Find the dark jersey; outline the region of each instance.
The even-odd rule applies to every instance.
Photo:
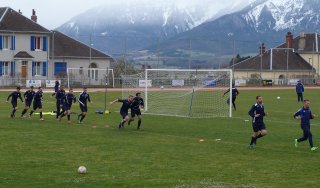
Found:
[[[57,91],[56,95],[56,99],[57,101],[61,101],[65,94],[65,90],[62,89],[61,91],[61,89]]]
[[[41,91],[37,91],[34,96],[34,103],[41,103],[42,101],[43,96],[43,92]]]
[[[128,101],[128,99],[118,99],[118,102],[122,102],[123,103],[120,109],[120,112],[128,112],[128,111],[131,106],[131,102]]]
[[[59,86],[60,85],[59,81],[55,81],[55,87],[54,85],[55,92],[58,92]]]
[[[86,106],[87,106],[87,101],[91,102],[89,94],[87,92],[84,92],[80,93],[78,100],[78,102],[81,104],[79,105]]]
[[[263,117],[266,115],[264,111],[264,106],[265,105],[261,104],[256,103],[256,104],[252,106],[248,113],[248,114],[253,118],[252,123],[263,123]],[[256,117],[255,116],[256,114],[260,114],[260,116]]]
[[[140,106],[144,106],[144,102],[142,98],[140,97],[135,97],[132,102],[131,105],[131,109],[134,110],[139,110],[140,108]]]
[[[35,93],[35,91],[28,90],[28,92],[27,90],[24,94],[24,97],[26,101],[31,102],[33,100]]]
[[[62,99],[62,102],[63,106],[71,107],[73,105],[71,104],[76,102],[76,98],[73,94],[69,93],[67,95],[66,93]]]
[[[296,93],[303,93],[304,91],[304,87],[302,83],[298,83],[296,86]]]
[[[237,89],[238,88],[233,87],[232,90],[232,98],[236,98],[236,97],[239,93]],[[229,89],[223,94],[225,94],[231,91],[229,90],[231,89]]]
[[[310,126],[310,119],[311,119],[315,118],[313,116],[310,108],[305,108],[303,107],[297,111],[294,115],[294,117],[300,116],[301,118],[301,126]]]
[[[11,97],[12,97],[11,100],[12,103],[17,103],[17,99],[20,98],[20,99],[23,103],[23,100],[21,96],[21,93],[17,91],[12,92],[9,96],[8,95],[7,102],[10,98]]]

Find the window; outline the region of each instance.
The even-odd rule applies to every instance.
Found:
[[[42,50],[42,44],[41,46],[42,42],[42,37],[35,37],[35,44],[34,42],[35,46],[35,50]]]
[[[34,62],[34,68],[35,74],[36,76],[40,76],[41,74],[41,62]]]
[[[3,71],[2,75],[9,75],[9,62],[3,62]]]
[[[47,51],[47,37],[45,36],[31,36],[31,51]]]
[[[96,80],[98,80],[98,72],[97,68],[98,68],[96,63],[92,63],[89,65],[88,76],[90,78]]]
[[[3,36],[3,42],[2,46],[3,44],[3,49],[9,49],[10,47],[10,36]]]
[[[80,67],[79,72],[80,75],[83,75],[83,67]]]

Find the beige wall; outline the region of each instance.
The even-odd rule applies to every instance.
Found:
[[[312,53],[310,54],[300,54],[302,58],[303,57],[305,60],[305,61],[309,62],[311,65],[312,66],[316,69],[317,75],[318,76],[319,76],[320,66],[320,53]]]

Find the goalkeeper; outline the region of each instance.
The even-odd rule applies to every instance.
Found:
[[[235,86],[236,85],[232,84],[232,92],[231,90],[232,94],[232,104],[234,109],[236,110],[236,106],[235,102],[236,98],[239,94],[239,92]],[[230,90],[229,88],[226,92],[224,92],[223,96],[231,91]],[[230,98],[227,99],[227,103],[229,106],[230,102]]]
[[[136,114],[138,118],[138,124],[137,129],[139,130],[141,125],[142,117],[141,111],[140,108],[144,108],[144,102],[140,92],[138,92],[137,94],[136,92],[136,97],[133,98],[133,101],[130,108],[131,108],[131,117],[129,121],[128,120],[128,124],[129,126],[131,122],[134,121]]]

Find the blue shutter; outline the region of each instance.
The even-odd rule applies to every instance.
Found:
[[[13,34],[11,37],[11,50],[15,50],[15,37]]]
[[[0,76],[2,76],[2,69],[3,63],[4,62],[0,61]]]
[[[46,76],[47,68],[47,62],[43,62],[43,64],[42,69],[43,67],[42,72],[42,76]]]
[[[35,67],[35,63],[36,62],[32,61],[32,76],[36,75],[35,74],[35,69],[34,71]]]
[[[14,77],[15,75],[15,62],[13,61],[11,61],[11,74],[10,72],[11,77]]]
[[[35,37],[33,36],[31,36],[31,42],[30,40],[31,44],[31,51],[34,51],[35,49]]]
[[[54,67],[54,74],[55,76],[60,74],[62,73],[66,74],[67,72],[66,73],[67,69],[67,64],[64,62],[55,62]]]
[[[47,51],[47,38],[45,35],[43,38],[43,51]]]
[[[2,50],[2,35],[0,35],[0,50]],[[2,75],[2,72],[1,73]]]

